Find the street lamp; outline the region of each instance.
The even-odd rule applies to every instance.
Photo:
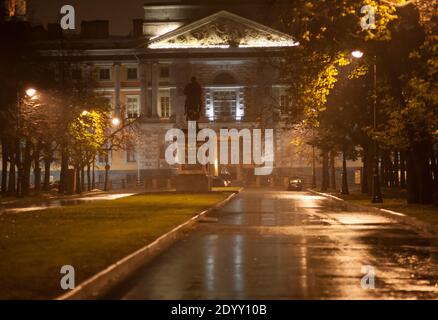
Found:
[[[380,184],[379,171],[379,164],[377,155],[378,151],[377,139],[373,139],[374,149],[373,163],[374,161],[373,169],[373,179],[372,186],[373,184],[372,193],[372,203],[382,203],[383,201]],[[377,128],[377,58],[374,54],[373,63],[373,128],[375,132]],[[352,56],[357,59],[363,58],[364,53],[360,50],[356,50],[352,52]]]
[[[36,95],[37,91],[37,90],[33,88],[30,88],[25,91],[27,96],[30,98],[32,98]]]
[[[119,126],[120,124],[120,119],[118,118],[113,118],[111,122],[113,126]]]
[[[85,110],[80,114],[85,117],[86,116],[90,113],[86,110]]]
[[[352,52],[352,56],[357,59],[358,59],[362,58],[364,54],[363,52],[359,50],[356,50]]]
[[[17,176],[17,182],[16,195],[18,199],[24,196],[23,192],[23,188],[24,172],[21,148],[20,134],[21,124],[21,117],[22,109],[21,111],[22,98],[21,93],[19,88],[17,91],[17,106],[16,110],[17,114],[17,119],[16,123],[17,127],[16,138],[17,139],[16,144],[17,149],[16,154],[16,158],[18,159],[17,168],[18,169]],[[37,95],[37,90],[33,88],[29,88],[24,91],[26,95],[26,97],[31,99]]]

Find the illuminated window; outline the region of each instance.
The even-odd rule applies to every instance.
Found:
[[[139,112],[140,108],[139,101],[139,97],[137,96],[128,96],[126,100],[126,114],[128,119],[133,119],[139,117]]]
[[[160,99],[161,117],[164,118],[170,118],[171,114],[170,101],[170,97],[168,96],[162,96]]]
[[[236,119],[236,112],[237,106],[238,92],[235,90],[220,89],[222,90],[214,90],[213,95],[214,119],[218,121],[231,121]]]

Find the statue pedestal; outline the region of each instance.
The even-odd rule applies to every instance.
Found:
[[[205,172],[194,170],[183,170],[179,172],[176,178],[176,192],[211,192],[210,180],[208,176]]]
[[[206,166],[199,164],[186,164],[181,166],[181,170],[179,170],[175,180],[176,184],[176,192],[211,192],[211,184],[208,172]],[[197,141],[196,148],[200,147],[203,143]],[[186,135],[187,140],[187,130],[183,130]],[[188,146],[188,142],[186,139],[186,146]],[[188,158],[186,153],[186,163]],[[187,152],[189,152],[189,146]],[[198,131],[196,127],[196,132]]]

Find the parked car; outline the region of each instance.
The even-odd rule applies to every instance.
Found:
[[[212,180],[212,186],[215,187],[227,187],[229,184],[229,182],[225,180],[220,177],[213,177]]]
[[[291,191],[302,191],[303,189],[303,184],[301,179],[297,178],[293,178],[289,180],[288,190]]]

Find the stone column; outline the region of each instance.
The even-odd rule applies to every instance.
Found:
[[[238,164],[237,167],[237,177],[236,177],[238,181],[243,181],[243,168],[242,164]]]
[[[86,69],[86,79],[90,81],[93,81],[94,79],[94,65],[92,63],[88,63]]]
[[[115,64],[114,62],[114,78],[115,102],[114,100],[115,112],[116,116],[120,116],[121,108],[121,71],[120,73],[121,64],[120,62],[116,62]]]
[[[177,93],[177,89],[175,88],[171,88],[170,91],[170,99],[171,115],[171,119],[177,119],[178,108]]]
[[[141,95],[140,100],[141,111],[141,115],[146,117],[149,116],[148,107],[149,105],[148,100],[149,102],[148,95],[148,66],[146,62],[141,62],[139,66],[140,76]]]
[[[158,62],[153,62],[152,65],[152,80],[151,109],[151,114],[152,118],[158,118],[158,108],[159,106],[158,101],[159,81],[159,66]]]

